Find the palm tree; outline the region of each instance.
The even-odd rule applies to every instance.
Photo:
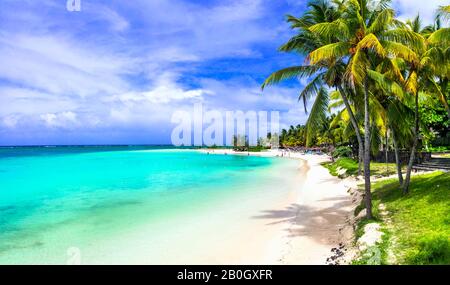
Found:
[[[450,21],[450,5],[445,5],[447,6],[441,6],[438,8],[437,15],[438,18],[445,21]]]
[[[337,41],[321,47],[310,53],[309,58],[312,65],[335,60],[340,60],[346,62],[345,81],[352,88],[357,95],[363,97],[364,107],[364,168],[365,190],[365,202],[367,213],[367,218],[372,218],[370,171],[371,132],[370,111],[369,103],[371,95],[370,89],[371,85],[367,70],[372,69],[377,61],[384,59],[392,59],[388,62],[393,64],[392,60],[396,56],[409,58],[413,52],[398,40],[410,41],[414,40],[410,32],[400,28],[401,23],[394,19],[394,11],[389,8],[390,1],[350,0],[344,0],[339,7],[342,17],[333,22],[318,23],[309,29],[323,37],[336,37]]]
[[[413,136],[409,124],[414,116],[408,106],[411,105],[410,100],[402,86],[395,81],[398,77],[396,71],[391,68],[391,64],[387,64],[388,69],[384,69],[383,62],[376,68],[379,71],[369,70],[368,74],[373,81],[377,83],[376,87],[380,89],[375,92],[379,95],[374,99],[379,101],[379,104],[383,106],[383,110],[378,110],[379,113],[384,113],[385,128],[390,130],[394,148],[397,170],[400,186],[403,186],[403,177],[399,155],[399,147],[405,145],[398,142],[403,142],[410,141]],[[400,59],[396,59],[394,62],[403,61]],[[402,77],[401,75],[400,81],[402,81]],[[396,63],[397,67],[400,64]]]
[[[409,190],[412,167],[416,158],[415,156],[419,139],[420,125],[419,102],[419,97],[434,96],[438,96],[446,108],[450,117],[450,110],[447,103],[447,99],[441,87],[436,83],[435,78],[440,76],[448,79],[448,57],[450,41],[450,28],[442,28],[434,31],[430,34],[428,29],[421,30],[420,19],[418,15],[413,21],[409,21],[407,25],[416,38],[416,45],[410,46],[415,54],[416,60],[412,60],[407,67],[407,77],[404,82],[406,91],[414,97],[414,112],[415,116],[414,123],[414,138],[405,179],[403,186],[403,193],[408,194]]]
[[[421,32],[433,45],[437,52],[439,52],[440,56],[441,63],[438,67],[436,76],[438,80],[437,85],[438,83],[439,90],[437,95],[439,100],[442,102],[447,112],[448,118],[450,122],[450,107],[448,102],[449,98],[449,93],[450,67],[450,52],[448,39],[449,37],[449,30],[442,27],[442,22],[449,22],[450,18],[450,5],[439,7],[434,25],[428,26],[424,28]],[[440,33],[434,33],[438,31]]]
[[[302,100],[305,108],[305,112],[307,112],[307,102],[310,98],[315,97],[315,101],[308,119],[307,126],[307,143],[311,142],[311,137],[326,116],[326,112],[329,100],[328,93],[322,88],[325,84],[339,89],[349,115],[351,123],[355,131],[359,147],[359,175],[361,175],[361,169],[363,154],[363,141],[361,135],[359,126],[343,85],[342,79],[345,71],[345,65],[343,61],[337,61],[333,59],[315,64],[289,67],[275,72],[268,77],[262,85],[262,89],[269,85],[275,84],[285,80],[293,78],[312,77],[313,79],[304,87],[299,96],[299,100]],[[322,37],[309,29],[319,23],[331,23],[337,21],[341,15],[334,4],[326,0],[321,1],[312,1],[308,3],[309,10],[303,16],[299,18],[288,16],[288,20],[291,24],[292,29],[298,30],[298,34],[291,38],[287,43],[280,47],[280,51],[289,52],[297,52],[301,54],[308,54],[320,47],[336,40],[334,36],[328,36]]]
[[[337,0],[329,1],[323,0],[318,3],[310,2],[308,11],[301,18],[287,17],[292,28],[298,30],[298,34],[281,47],[281,51],[307,54],[307,64],[286,68],[274,73],[266,79],[261,88],[287,79],[307,77],[312,78],[299,95],[299,100],[303,100],[306,109],[306,103],[310,98],[315,98],[306,126],[307,142],[324,120],[329,105],[330,97],[324,86],[336,89],[345,106],[345,110],[340,111],[331,124],[346,116],[355,132],[359,147],[359,159],[364,161],[365,199],[367,218],[372,218],[370,174],[370,152],[376,150],[382,136],[386,139],[389,128],[394,146],[400,183],[407,194],[409,186],[411,171],[418,143],[420,127],[419,108],[419,97],[430,96],[439,97],[450,115],[448,104],[448,91],[450,48],[450,28],[440,28],[440,21],[434,26],[421,29],[419,17],[405,24],[394,18],[394,12],[390,7],[390,0]],[[404,183],[398,155],[399,146],[405,146],[404,139],[410,137],[412,128],[414,137],[412,141],[410,158]],[[402,120],[402,127],[398,122],[399,118],[410,113],[409,109],[413,109],[414,117],[414,127],[409,128],[404,125],[413,120]],[[445,20],[449,20],[450,6],[440,7],[440,17]],[[364,116],[364,142],[357,118],[361,112]]]
[[[399,135],[408,136],[402,129],[409,129],[404,127],[400,128],[390,127],[393,134],[399,178],[399,182],[403,187],[403,193],[408,193],[412,168],[414,161],[419,138],[419,125],[420,121],[419,106],[419,97],[432,96],[437,96],[443,103],[445,107],[449,110],[446,97],[444,93],[445,88],[435,82],[436,77],[441,79],[441,82],[445,82],[448,77],[448,57],[446,57],[446,49],[448,49],[449,37],[448,30],[436,29],[439,24],[439,20],[436,26],[422,28],[420,17],[418,15],[414,20],[408,21],[403,28],[408,37],[397,37],[398,40],[408,46],[408,49],[403,49],[402,58],[397,58],[387,65],[382,62],[377,68],[379,70],[388,69],[385,74],[381,74],[375,71],[368,71],[369,76],[381,86],[385,92],[395,94],[398,102],[391,105],[390,116],[397,117],[400,113],[405,119],[397,122],[404,122],[408,113],[407,108],[401,107],[400,103],[413,106],[414,112],[414,125],[413,132],[414,136],[405,180],[403,182],[400,165],[398,159],[398,149],[397,140]],[[407,102],[404,97],[405,95],[402,89],[413,98],[414,102],[413,104]]]

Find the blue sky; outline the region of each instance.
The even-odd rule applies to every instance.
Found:
[[[281,126],[304,123],[306,119],[302,106],[296,99],[303,82],[294,82],[270,88],[262,93],[259,87],[266,76],[278,68],[301,63],[303,59],[298,56],[278,53],[276,48],[292,35],[284,19],[285,14],[301,15],[307,1],[281,0],[277,1],[263,0],[145,0],[119,1],[81,0],[81,12],[68,12],[65,0],[1,0],[0,18],[0,145],[59,144],[118,144],[169,143],[173,124],[169,121],[174,110],[191,110],[194,102],[202,102],[206,108],[222,110],[277,110],[281,112]],[[403,19],[413,17],[419,10],[426,21],[431,21],[436,7],[448,2],[439,0],[417,1],[395,0],[394,4]]]

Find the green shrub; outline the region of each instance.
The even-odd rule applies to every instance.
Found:
[[[450,149],[450,147],[446,146],[431,146],[425,151],[434,152],[442,152],[449,151]]]
[[[353,152],[351,148],[347,146],[339,146],[341,147],[337,147],[333,152],[332,155],[334,158],[347,157],[352,157]]]
[[[434,235],[422,238],[419,242],[418,249],[412,250],[407,254],[405,259],[407,264],[416,264],[420,265],[427,264],[448,264],[450,261],[450,242],[449,237],[441,234],[439,235]]]

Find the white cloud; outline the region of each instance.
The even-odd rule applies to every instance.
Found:
[[[118,100],[126,104],[129,103],[138,103],[145,101],[155,104],[164,104],[175,103],[181,101],[194,99],[197,100],[203,100],[205,95],[213,95],[212,91],[201,89],[190,89],[184,88],[177,83],[177,75],[170,72],[165,72],[156,78],[151,89],[147,91],[135,92],[130,92],[114,96],[111,99],[107,98],[107,101],[113,100]]]
[[[5,117],[4,117],[2,121],[3,125],[7,127],[8,128],[14,128],[17,124],[19,120],[19,116],[15,115],[10,115]]]
[[[76,114],[70,111],[65,111],[67,112],[57,113],[49,113],[41,115],[40,117],[45,123],[48,127],[58,127],[69,128],[74,126],[78,123],[77,116]]]
[[[259,87],[260,83],[249,77],[237,76],[231,79],[204,79],[194,73],[215,60],[226,60],[231,57],[247,58],[261,56],[255,45],[272,41],[282,32],[276,24],[267,29],[269,21],[282,22],[282,15],[275,21],[267,15],[271,12],[269,1],[257,0],[246,0],[214,1],[207,4],[177,0],[137,0],[125,4],[119,1],[104,6],[87,2],[83,7],[83,12],[68,14],[58,1],[47,0],[38,4],[34,0],[21,5],[12,0],[7,3],[13,7],[21,7],[13,17],[8,9],[1,9],[0,16],[3,20],[0,41],[0,119],[2,126],[19,129],[24,126],[40,128],[47,127],[49,131],[80,129],[109,128],[112,132],[118,128],[138,128],[152,125],[159,129],[170,128],[170,117],[175,110],[191,108],[193,102],[201,101],[209,108],[234,110],[239,109],[281,110],[286,113],[297,104],[297,89],[274,87],[262,93]],[[241,67],[230,67],[237,70]]]
[[[124,59],[118,54],[113,54],[91,47],[84,47],[80,44],[63,37],[3,34],[0,38],[0,77],[21,85],[25,85],[29,87],[63,95],[74,94],[78,96],[87,96],[101,92],[113,93],[128,88],[127,82],[122,79],[120,75],[131,71],[134,59]]]
[[[142,33],[144,37],[159,38],[156,45],[181,49],[193,57],[205,60],[230,56],[241,57],[260,56],[252,47],[254,44],[270,41],[280,32],[275,28],[267,29],[261,21],[267,21],[272,19],[264,19],[270,8],[268,2],[260,0],[232,0],[216,2],[216,5],[193,4],[178,0],[159,0],[149,1],[141,0],[136,2],[134,8],[147,15],[147,11],[152,11],[152,16],[141,15],[147,27]]]
[[[419,13],[425,25],[431,24],[434,22],[436,11],[439,6],[445,5],[449,5],[449,0],[393,0],[393,4],[397,11],[398,11],[398,15],[401,20],[414,19]]]
[[[116,11],[113,10],[105,6],[96,5],[91,8],[91,9],[98,17],[110,23],[111,29],[118,32],[122,32],[126,31],[129,27],[129,22]]]
[[[78,108],[79,103],[69,97],[63,96],[62,95],[43,92],[31,89],[15,87],[0,87],[0,116],[7,116],[15,114],[17,116],[21,115],[26,116],[30,116],[37,115],[48,112],[61,112],[65,110]]]

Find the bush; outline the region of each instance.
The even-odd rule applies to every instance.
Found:
[[[429,148],[428,146],[428,151],[433,152],[444,152],[450,150],[450,147],[446,146],[430,146]]]
[[[337,147],[333,152],[332,155],[334,158],[347,157],[352,157],[352,155],[353,153],[351,148],[347,146],[339,146],[341,147]]]
[[[447,264],[450,260],[450,241],[448,237],[442,234],[440,235],[434,235],[427,237],[423,238],[420,240],[418,249],[409,252],[406,257],[406,264],[416,264],[420,265],[429,264]]]

